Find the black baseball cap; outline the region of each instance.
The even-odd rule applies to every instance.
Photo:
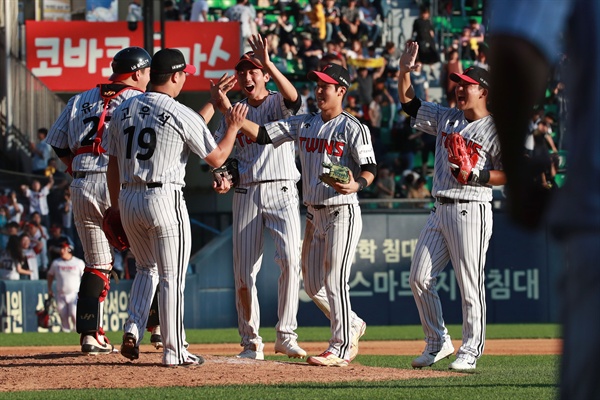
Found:
[[[185,72],[189,74],[193,74],[196,72],[196,68],[192,65],[186,64],[184,55],[180,50],[172,48],[160,49],[152,58],[151,65],[151,73],[166,74],[181,71]]]
[[[235,67],[236,70],[240,70],[242,69],[244,65],[250,65],[251,70],[252,69],[263,69],[263,66],[261,61],[256,57],[254,51],[250,51],[241,56],[241,57]]]
[[[309,80],[314,81],[322,80],[327,83],[336,84],[349,88],[350,86],[350,78],[348,70],[337,64],[327,64],[319,71],[313,71],[309,72],[307,76]]]
[[[455,82],[464,81],[472,84],[476,84],[481,86],[486,89],[489,89],[490,76],[488,71],[482,68],[473,66],[465,70],[463,74],[453,73],[450,75],[450,79]]]

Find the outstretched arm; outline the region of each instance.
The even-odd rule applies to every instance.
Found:
[[[417,68],[416,59],[419,47],[416,41],[411,41],[406,44],[406,47],[399,61],[400,76],[398,81],[399,97],[401,103],[408,103],[415,97],[415,93],[411,83],[410,74],[411,71]]]
[[[297,91],[293,84],[282,74],[270,59],[268,51],[268,42],[267,38],[263,38],[260,34],[256,35],[253,35],[248,41],[256,56],[262,63],[264,68],[264,71],[269,73],[277,87],[285,99],[292,103],[296,101],[299,96]]]
[[[214,115],[215,109],[219,109],[224,114],[231,104],[229,102],[226,93],[233,88],[238,79],[233,75],[229,77],[226,72],[216,84],[211,80],[210,83],[210,88],[211,98],[199,111],[199,113],[203,118],[207,125]]]
[[[230,108],[227,112],[226,116],[227,128],[225,135],[214,150],[205,157],[205,161],[214,168],[220,167],[226,160],[233,148],[238,131],[241,129],[246,117],[249,108],[244,104],[237,103],[235,107]]]

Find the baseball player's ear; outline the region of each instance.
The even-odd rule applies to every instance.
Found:
[[[270,74],[268,73],[264,73],[264,76],[265,82],[269,82],[271,77],[270,78]]]

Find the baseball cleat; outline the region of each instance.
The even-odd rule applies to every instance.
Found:
[[[286,339],[282,340],[278,338],[275,343],[275,353],[279,353],[286,354],[290,358],[305,358],[307,355],[306,351],[299,346],[295,340],[291,339]]]
[[[123,335],[123,339],[120,351],[122,355],[130,360],[134,360],[139,358],[139,346],[137,345],[137,341],[135,337],[132,333],[126,333]]]
[[[262,351],[257,351],[250,349],[245,349],[235,357],[238,358],[253,359],[258,360],[264,360],[264,352]]]
[[[317,356],[312,356],[307,359],[308,364],[319,366],[326,366],[345,367],[349,365],[349,361],[341,358],[328,351],[326,351]]]
[[[426,349],[422,354],[422,355],[414,359],[411,364],[413,368],[417,368],[428,367],[441,360],[448,357],[454,353],[454,347],[450,341],[445,341],[440,350],[436,352],[428,352]]]
[[[476,369],[476,361],[470,362],[463,358],[457,358],[456,360],[450,363],[448,368],[451,370],[460,371],[471,371]]]
[[[152,329],[150,341],[153,346],[157,349],[159,349],[163,347],[162,339],[161,334],[160,325],[157,325]]]
[[[81,351],[86,354],[90,355],[109,354],[113,352],[114,347],[109,341],[107,337],[101,332],[96,332],[96,333],[85,335],[82,334],[80,341],[81,345]]]
[[[359,330],[355,333],[352,339],[350,351],[350,361],[354,360],[358,354],[359,346],[359,341],[366,331],[367,324],[366,326],[366,324],[363,320]]]
[[[165,366],[170,367],[187,367],[198,366],[204,364],[205,361],[203,357],[188,353],[184,362],[179,364],[165,364]]]

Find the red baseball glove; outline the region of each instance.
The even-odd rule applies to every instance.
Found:
[[[462,136],[456,132],[451,134],[446,137],[446,145],[448,153],[448,159],[452,173],[460,184],[466,184],[470,181],[471,173],[474,166],[465,142]]]
[[[122,251],[129,248],[129,243],[120,218],[120,212],[110,207],[106,211],[103,218],[103,229],[108,240],[111,246],[115,248],[119,251]]]

